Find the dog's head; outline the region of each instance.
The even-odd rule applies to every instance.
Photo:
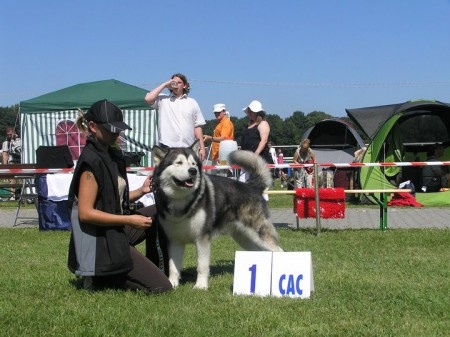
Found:
[[[152,158],[155,165],[155,169],[153,177],[153,185],[156,191],[160,188],[167,196],[178,197],[183,197],[192,193],[192,190],[196,189],[200,184],[202,173],[202,163],[196,154],[198,147],[196,143],[189,148],[162,148],[155,145],[152,149]]]

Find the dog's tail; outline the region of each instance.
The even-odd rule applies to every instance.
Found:
[[[246,183],[250,185],[257,191],[262,193],[265,189],[272,186],[272,175],[269,168],[267,167],[267,163],[258,155],[253,152],[244,150],[239,150],[231,152],[228,158],[231,164],[232,165],[236,165],[244,169],[250,174],[250,178]]]

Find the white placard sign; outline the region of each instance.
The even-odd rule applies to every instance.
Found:
[[[272,258],[272,280],[271,295],[277,297],[298,297],[304,299],[309,298],[312,290],[314,291],[312,260],[311,252],[274,252]]]
[[[272,257],[272,252],[257,251],[259,252],[251,251],[236,251],[235,256],[234,278],[233,287],[233,294],[238,295],[248,295],[269,296],[271,291],[271,279]]]
[[[233,294],[238,295],[253,295],[266,296],[304,298],[309,298],[312,291],[314,291],[313,273],[311,252],[273,252],[237,251],[235,255],[234,281],[233,284]]]

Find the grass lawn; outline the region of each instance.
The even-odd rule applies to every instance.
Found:
[[[312,251],[315,291],[309,300],[282,298],[262,298],[250,296],[232,296],[234,253],[239,247],[226,236],[215,240],[212,247],[212,267],[209,291],[193,290],[194,281],[192,277],[174,291],[163,295],[149,296],[139,292],[109,291],[92,293],[79,289],[75,277],[65,268],[69,232],[40,232],[36,229],[0,228],[0,336],[266,336],[447,336],[450,329],[449,311],[450,305],[449,230],[391,230],[384,232],[377,230],[326,230],[318,237],[307,232],[287,229],[279,229],[281,245],[287,251]],[[195,253],[190,245],[186,252],[185,271],[195,275]]]

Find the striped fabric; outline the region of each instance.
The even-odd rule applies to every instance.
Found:
[[[36,149],[40,146],[70,145],[72,153],[81,151],[84,143],[83,135],[79,133],[75,124],[78,114],[78,110],[68,110],[64,111],[35,113],[21,113],[22,163],[36,163]],[[124,120],[133,130],[125,131],[123,135],[123,150],[129,152],[144,152],[145,155],[141,162],[143,166],[152,166],[150,149],[157,143],[157,114],[156,110],[150,109],[145,109],[127,110],[123,110]],[[64,145],[60,142],[66,133],[67,140]],[[57,143],[57,134],[61,134],[59,135]],[[79,147],[79,149],[74,149],[74,147]]]

